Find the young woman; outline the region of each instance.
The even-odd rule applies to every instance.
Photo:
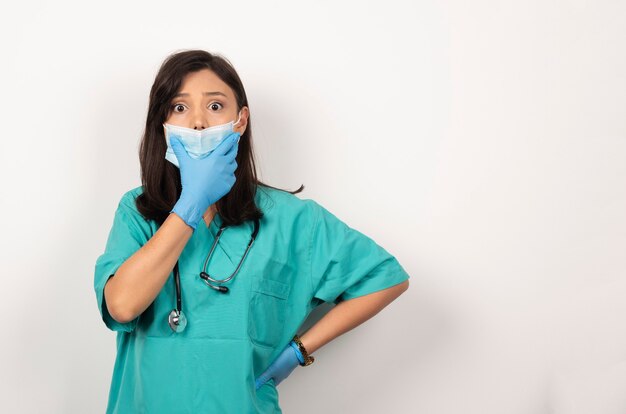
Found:
[[[281,413],[276,386],[297,367],[311,365],[314,351],[373,316],[407,289],[409,276],[393,256],[365,235],[345,224],[317,202],[295,196],[303,187],[291,193],[265,184],[257,179],[253,154],[250,108],[242,82],[228,60],[199,49],[172,54],[163,63],[152,86],[145,129],[139,151],[142,185],[123,194],[119,203],[103,254],[96,260],[94,284],[99,310],[106,326],[117,333],[117,352],[106,413]],[[337,305],[299,338],[296,332],[312,310],[322,302],[332,302]]]

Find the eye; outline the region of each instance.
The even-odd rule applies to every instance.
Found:
[[[214,102],[209,105],[210,110],[217,111],[223,107],[221,103],[218,102]]]
[[[175,104],[170,107],[174,110],[174,112],[180,113],[180,111],[177,111],[176,108],[179,107],[183,107],[185,106],[179,103],[177,104]]]

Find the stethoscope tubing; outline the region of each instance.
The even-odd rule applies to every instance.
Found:
[[[200,277],[202,278],[206,285],[222,293],[226,293],[230,290],[224,286],[215,286],[209,282],[220,283],[225,283],[233,279],[238,272],[248,254],[251,247],[255,240],[259,230],[259,219],[254,219],[254,228],[250,240],[242,257],[233,273],[228,277],[224,279],[217,279],[213,278],[206,272],[208,264],[213,254],[215,248],[223,232],[228,226],[222,225],[219,230],[203,265],[203,269],[200,273]],[[170,327],[176,332],[175,326],[178,326],[180,319],[184,319],[182,312],[182,299],[180,277],[178,259],[174,266],[174,276],[176,295],[176,309],[170,313],[169,322]],[[186,325],[186,319],[182,328],[183,330]]]

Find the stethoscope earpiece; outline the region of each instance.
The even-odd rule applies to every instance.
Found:
[[[229,288],[225,286],[216,286],[210,283],[211,278],[206,272],[202,271],[199,276],[204,280],[207,285],[208,286],[220,292],[221,293],[227,293],[229,292]]]

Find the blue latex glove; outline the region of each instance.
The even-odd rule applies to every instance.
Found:
[[[170,144],[178,160],[180,170],[182,190],[181,195],[171,211],[176,214],[195,230],[207,208],[228,193],[236,181],[234,173],[237,167],[236,158],[240,133],[234,132],[226,137],[210,154],[205,157],[196,159],[189,156],[183,145],[175,135],[170,137]]]
[[[274,361],[255,381],[257,390],[269,380],[273,378],[276,386],[292,373],[292,371],[299,365],[304,363],[304,359],[295,342],[292,340],[284,349]]]

